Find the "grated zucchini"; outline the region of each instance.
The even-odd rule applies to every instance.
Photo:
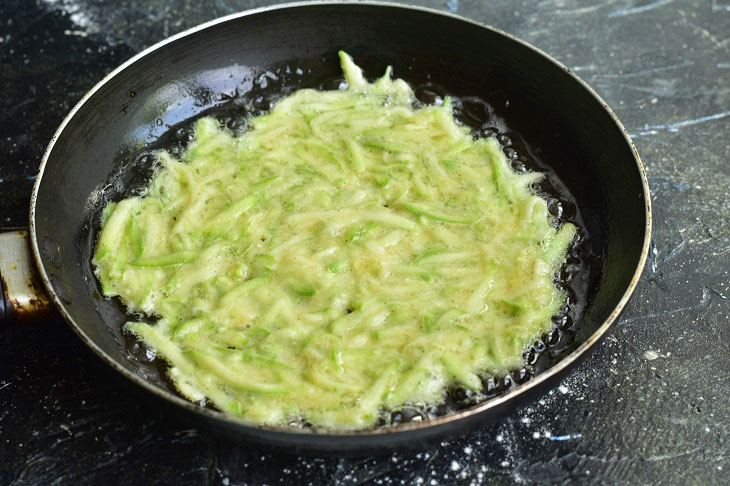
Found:
[[[540,175],[514,173],[495,138],[474,140],[467,129],[454,121],[450,102],[413,109],[414,94],[404,81],[391,79],[390,72],[371,84],[347,54],[339,54],[348,88],[331,91],[300,90],[279,101],[270,113],[250,119],[250,129],[237,138],[212,118],[202,118],[195,123],[195,138],[179,160],[160,151],[160,167],[143,196],[108,205],[93,262],[107,296],[118,295],[129,309],[160,317],[156,325],[131,322],[125,326],[170,363],[170,376],[183,395],[195,400],[206,399],[224,411],[258,423],[282,424],[305,419],[320,427],[348,429],[372,427],[382,410],[406,404],[438,404],[452,383],[479,389],[479,373],[501,374],[522,364],[524,350],[552,326],[550,318],[565,300],[552,282],[576,230],[568,223],[558,230],[552,225],[544,203],[528,187]]]

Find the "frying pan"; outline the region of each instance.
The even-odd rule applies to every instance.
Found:
[[[4,295],[0,315],[32,318],[49,300],[84,342],[113,369],[172,408],[203,424],[258,443],[302,452],[373,453],[395,448],[412,447],[485,424],[551,388],[604,335],[624,307],[643,269],[650,239],[650,199],[644,170],[633,144],[618,119],[596,93],[568,69],[539,50],[501,31],[449,14],[421,8],[370,2],[344,3],[318,2],[286,5],[243,12],[215,20],[172,37],[140,53],[109,74],[76,105],[58,129],[43,157],[30,205],[29,246],[16,232],[2,235],[0,258]],[[120,325],[128,319],[118,301],[102,298],[90,263],[98,221],[98,209],[108,201],[121,198],[127,187],[145,175],[144,149],[194,116],[249,105],[264,107],[290,89],[336,84],[339,73],[336,52],[341,49],[351,53],[370,78],[381,75],[387,65],[392,65],[396,75],[425,90],[465,97],[474,95],[489,102],[490,116],[526,144],[534,157],[549,165],[574,197],[595,257],[570,344],[552,355],[533,379],[511,387],[494,398],[436,418],[361,431],[339,432],[255,425],[184,400],[174,393],[168,382],[131,355]]]

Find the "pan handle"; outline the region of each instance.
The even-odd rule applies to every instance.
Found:
[[[35,321],[54,316],[54,308],[45,292],[37,271],[32,262],[30,250],[29,233],[25,228],[11,231],[0,232],[0,287],[2,294],[0,301],[0,323],[13,321],[21,323]]]

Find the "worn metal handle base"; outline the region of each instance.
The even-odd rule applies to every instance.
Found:
[[[0,322],[6,321],[27,322],[52,316],[54,314],[52,305],[44,290],[31,258],[29,243],[29,235],[27,229],[19,229],[10,231],[0,232],[0,285],[2,292],[2,297],[0,301]]]

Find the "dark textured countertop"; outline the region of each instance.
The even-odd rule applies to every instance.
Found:
[[[600,346],[557,388],[532,405],[516,410],[501,422],[422,451],[355,459],[319,458],[266,453],[198,429],[151,405],[97,359],[62,321],[0,328],[0,484],[364,484],[520,484],[543,483],[639,484],[730,484],[730,369],[725,362],[730,341],[730,92],[730,0],[561,0],[527,1],[433,0],[413,3],[450,11],[499,27],[540,47],[577,72],[607,100],[630,131],[646,166],[652,191],[655,222],[650,262],[626,311]],[[65,114],[101,77],[139,50],[183,29],[224,14],[275,2],[232,0],[122,0],[2,0],[0,10],[0,227],[25,226],[31,187],[44,148]]]

